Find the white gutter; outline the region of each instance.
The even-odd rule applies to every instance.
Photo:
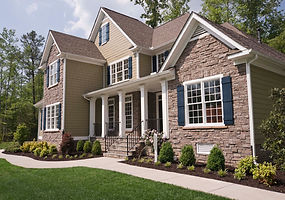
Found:
[[[254,126],[253,108],[252,90],[251,79],[250,64],[251,66],[251,62],[252,63],[258,59],[258,55],[254,55],[256,56],[251,60],[247,61],[246,66],[246,76],[247,80],[248,98],[249,115],[250,131],[250,141],[252,149],[252,153],[255,158],[256,154],[255,143]]]

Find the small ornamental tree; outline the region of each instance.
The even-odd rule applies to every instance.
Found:
[[[191,166],[195,164],[196,160],[194,152],[192,145],[185,145],[182,150],[181,156],[180,159],[179,159],[183,166]]]
[[[17,127],[16,132],[14,134],[14,140],[20,144],[21,146],[24,142],[24,141],[28,140],[30,133],[30,132],[27,126],[25,125],[27,124],[19,124]]]
[[[161,163],[172,162],[173,162],[174,158],[174,152],[172,146],[170,142],[166,142],[162,144],[162,147],[159,153],[159,157],[158,158]]]
[[[285,88],[279,89],[280,88],[275,88],[273,89],[272,90],[271,98],[273,101],[273,109],[270,113],[267,119],[265,119],[262,123],[260,127],[262,132],[265,137],[265,141],[263,145],[264,149],[270,151],[271,155],[270,156],[273,160],[274,163],[278,166],[285,166]]]
[[[64,133],[62,137],[62,141],[60,145],[60,149],[63,154],[69,154],[73,152],[74,152],[75,148],[75,144],[73,139],[71,135],[72,134],[66,133]]]

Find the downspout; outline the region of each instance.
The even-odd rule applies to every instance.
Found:
[[[250,68],[251,64],[252,63],[258,59],[258,55],[254,55],[256,56],[251,60],[247,61],[246,66],[246,76],[247,80],[248,96],[248,101],[249,113],[250,131],[250,141],[252,149],[252,154],[254,157],[256,156],[255,145],[254,125],[253,110],[253,104],[252,93],[251,76]]]

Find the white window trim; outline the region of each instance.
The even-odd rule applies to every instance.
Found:
[[[167,51],[171,52],[169,51],[172,49],[168,49],[160,51],[159,52],[152,56],[151,57],[151,70],[152,72],[150,73],[153,74],[158,73],[160,69],[158,69],[159,65],[158,67],[158,55],[163,54]],[[156,56],[156,59],[157,71],[155,72],[152,71],[153,70],[153,62],[152,57],[155,56]],[[164,63],[162,63],[161,69],[162,68]],[[166,61],[166,58],[165,61],[164,62]]]
[[[108,130],[111,131],[115,130],[115,126],[116,116],[115,109],[116,111],[115,103],[116,105],[115,98],[109,98],[108,100],[107,98],[108,106]],[[113,116],[114,120],[113,121],[113,129],[110,129],[109,126],[109,117],[110,119],[109,115],[110,117],[109,113],[110,115],[109,110],[109,106],[112,105],[113,105],[114,109],[113,112]],[[110,99],[111,100],[114,102],[111,104],[109,104]]]
[[[104,43],[103,40],[103,27],[107,25],[109,22],[105,22],[101,25],[100,29],[101,27],[102,32],[101,33],[101,37],[102,41],[101,46],[102,46],[108,42],[107,39]],[[109,39],[110,37],[110,24],[109,26]]]
[[[133,95],[131,94],[128,95],[127,96],[126,94],[125,99],[128,97],[131,97],[131,101],[128,101],[129,102],[131,102],[131,109],[132,113],[131,118],[132,116],[132,121],[131,128],[126,128],[125,126],[126,131],[132,131],[133,129],[133,115],[134,117],[133,108]],[[126,114],[125,116],[125,123],[126,121]],[[126,106],[125,104],[125,111],[126,111]],[[126,100],[125,103],[126,105],[127,102]],[[126,122],[125,125],[126,127]]]
[[[125,82],[131,79],[127,78],[129,79],[124,79],[125,74],[124,69],[124,65],[123,61],[126,60],[128,60],[129,57],[133,57],[131,55],[126,57],[125,57],[115,61],[109,64],[110,68],[110,85],[115,85],[119,83]],[[112,71],[112,65],[115,65],[115,71],[116,69],[115,75],[116,76],[117,72],[117,63],[120,63],[118,62],[122,62],[122,81],[117,82],[113,83],[112,80],[113,76]],[[117,76],[116,78],[115,76],[115,80],[117,79]],[[128,72],[129,74],[129,71]]]
[[[58,128],[52,129],[47,129],[48,126],[47,121],[48,123],[47,116],[47,108],[50,107],[56,106],[60,104],[60,102],[57,102],[57,103],[46,105],[45,109],[46,107],[46,125],[45,123],[46,127],[46,131],[45,129],[46,133],[48,130],[48,132],[59,131],[59,129]],[[55,121],[56,127],[57,125],[57,118]],[[55,111],[56,113],[56,108]]]
[[[58,85],[57,75],[58,77],[57,72],[58,72],[57,69],[58,71],[57,67],[59,67],[57,65],[58,59],[52,62],[52,63],[48,65],[49,70],[49,78],[48,76],[49,81],[49,85],[48,89],[57,85]],[[55,75],[56,73],[55,83],[51,85],[50,82],[51,84],[50,76],[51,78],[51,73],[50,72],[51,72],[50,68],[52,64],[53,66],[55,63]]]
[[[223,101],[223,96],[222,83],[222,79],[223,75],[221,74],[218,75],[212,76],[199,79],[192,80],[184,82],[183,81],[184,91],[184,98],[185,116],[185,126],[183,126],[187,128],[212,127],[216,127],[225,126],[224,121]],[[203,119],[203,123],[197,124],[189,124],[189,112],[187,102],[187,85],[189,85],[197,83],[202,83],[206,81],[209,81],[214,80],[216,79],[220,79],[221,93],[221,98],[222,116],[222,122],[220,123],[208,123],[205,121],[206,115],[205,101],[204,90],[204,84],[201,84],[201,91],[202,105]]]

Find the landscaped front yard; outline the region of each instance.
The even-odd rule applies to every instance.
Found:
[[[160,183],[119,173],[105,170],[80,167],[60,169],[29,169],[13,166],[4,159],[0,159],[0,199],[22,199],[20,200],[29,199],[85,199],[124,199],[122,200],[131,199],[180,199],[178,200],[187,199],[200,199],[198,200],[206,199],[208,200],[225,199],[227,198],[219,197],[209,194],[189,190],[168,184]]]

